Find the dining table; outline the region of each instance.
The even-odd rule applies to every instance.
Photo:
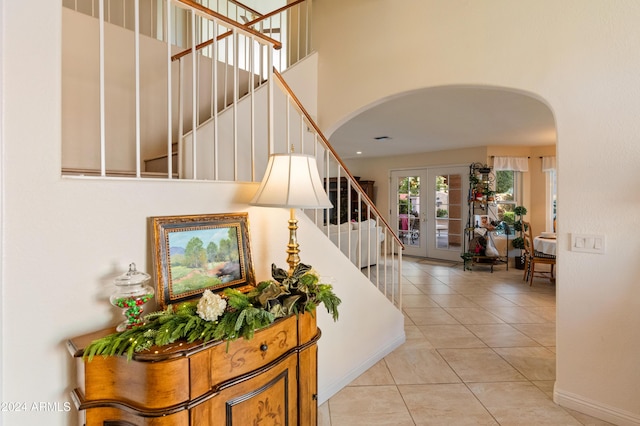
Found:
[[[549,256],[556,256],[556,236],[535,236],[534,239],[533,244],[535,252],[542,253]]]

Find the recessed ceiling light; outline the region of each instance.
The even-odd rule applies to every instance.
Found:
[[[357,151],[356,153],[357,155],[361,155],[362,153],[362,151]]]
[[[374,137],[374,140],[378,141],[382,141],[391,140],[391,137],[387,136],[377,136],[379,137]]]

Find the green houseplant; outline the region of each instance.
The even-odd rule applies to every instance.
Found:
[[[516,269],[524,269],[524,262],[522,249],[524,249],[524,234],[527,230],[524,224],[523,218],[527,213],[527,209],[523,206],[518,206],[514,208],[513,212],[515,216],[515,220],[513,224],[513,229],[517,232],[518,236],[512,240],[512,246],[517,249],[521,250],[520,256],[516,256]]]

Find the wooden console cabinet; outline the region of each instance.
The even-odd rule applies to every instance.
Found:
[[[104,357],[96,355],[90,363],[82,357],[83,349],[92,341],[115,330],[105,330],[68,340],[68,348],[76,360],[78,383],[72,394],[82,424],[88,426],[178,426],[317,425],[317,341],[321,335],[313,315],[307,314],[278,319],[270,326],[260,330],[249,340],[240,339],[231,342],[183,343],[154,348],[137,354],[129,361],[123,356]]]

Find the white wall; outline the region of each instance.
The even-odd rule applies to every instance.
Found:
[[[146,219],[151,216],[249,211],[253,258],[258,279],[269,278],[271,262],[284,266],[288,212],[274,209],[248,208],[247,204],[258,184],[164,181],[106,180],[61,178],[61,2],[35,0],[30,2],[2,2],[2,112],[2,201],[1,222],[2,244],[0,320],[2,326],[0,402],[25,402],[27,412],[0,412],[0,423],[6,425],[75,425],[75,413],[63,411],[75,382],[74,364],[65,347],[67,338],[118,323],[120,315],[107,303],[111,280],[133,261],[143,270],[151,271],[151,248]],[[378,306],[380,297],[373,286],[365,285],[366,280],[301,214],[299,240],[302,247],[302,260],[334,278],[335,290],[343,300],[340,323],[334,324],[322,310],[318,317],[323,333],[319,353],[320,399],[325,399],[403,339],[402,316],[389,305]],[[50,403],[53,410],[33,411],[30,405],[35,402]],[[368,321],[369,333],[362,333],[362,321]]]
[[[635,238],[638,222],[640,161],[640,72],[639,40],[640,2],[633,0],[604,1],[594,0],[459,1],[415,0],[403,3],[402,10],[394,0],[366,1],[317,0],[314,5],[316,32],[313,39],[319,54],[319,115],[322,128],[333,129],[351,114],[383,98],[414,89],[461,84],[486,85],[523,91],[543,100],[553,112],[557,123],[558,183],[557,362],[555,400],[561,404],[621,424],[640,424],[640,367],[640,292],[637,263],[640,250]],[[606,254],[597,255],[569,251],[571,233],[605,234]],[[374,31],[372,25],[387,29],[391,31]]]

